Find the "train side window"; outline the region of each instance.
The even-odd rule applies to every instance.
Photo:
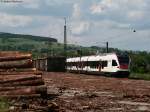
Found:
[[[82,68],[82,62],[78,62],[79,69],[80,68]]]
[[[74,62],[73,61],[72,66],[77,66],[77,64],[78,63]]]
[[[112,60],[112,66],[117,66],[117,64],[116,60]]]
[[[67,62],[67,66],[70,66],[70,62]]]
[[[99,65],[99,61],[90,61],[89,64],[90,67],[93,68],[97,68]]]
[[[87,66],[87,62],[84,62],[83,60],[82,64],[82,68],[83,67]]]
[[[106,61],[102,61],[102,68],[107,67],[108,66],[108,62]]]

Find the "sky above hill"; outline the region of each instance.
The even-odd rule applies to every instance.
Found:
[[[43,36],[49,36],[57,39],[61,42],[63,42],[63,34],[64,16],[67,20],[67,33],[68,43],[81,45],[88,46],[105,46],[105,42],[108,41],[110,47],[113,47],[121,49],[130,50],[145,50],[150,51],[150,0],[6,0],[0,0],[0,32],[7,32],[14,33],[29,34]],[[132,31],[136,30],[136,32]]]

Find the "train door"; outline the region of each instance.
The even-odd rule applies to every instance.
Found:
[[[110,72],[111,70],[112,65],[111,60],[103,60],[102,62],[101,60],[102,65],[101,69],[102,67],[101,71],[104,72]]]
[[[100,59],[98,67],[99,72],[101,72],[102,66],[102,61]]]
[[[116,72],[118,68],[117,69],[118,65],[117,60],[113,59],[112,61],[112,65],[110,71],[111,72]]]
[[[104,71],[105,71],[105,70],[108,65],[108,61],[104,60],[102,61],[101,62],[101,70]]]

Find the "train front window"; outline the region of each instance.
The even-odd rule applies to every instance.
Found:
[[[124,57],[122,56],[118,56],[118,60],[120,64],[129,64],[129,57],[125,56]]]
[[[112,66],[117,66],[117,64],[116,60],[112,60]]]

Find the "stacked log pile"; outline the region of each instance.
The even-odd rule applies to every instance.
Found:
[[[50,111],[57,112],[58,108],[58,106],[54,103],[55,104],[51,103],[49,105],[47,97],[47,88],[44,83],[44,79],[42,79],[42,72],[36,71],[35,67],[34,69],[33,66],[32,56],[30,53],[10,52],[0,52],[0,98],[3,97],[7,99],[9,104],[9,108],[8,111],[11,112],[48,112]]]
[[[33,56],[29,53],[11,52],[0,52],[0,96],[10,97],[27,96],[32,96],[30,95],[37,96],[45,96],[47,92],[46,86],[44,85],[44,81],[42,78],[42,73],[37,71],[33,68],[32,57]]]

